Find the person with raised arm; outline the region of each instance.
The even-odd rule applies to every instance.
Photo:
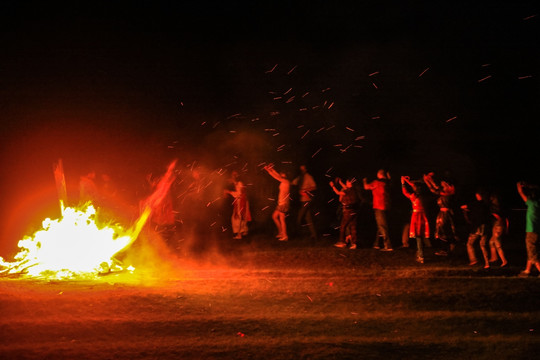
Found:
[[[409,238],[415,238],[417,243],[416,261],[423,264],[424,262],[424,245],[425,239],[429,239],[430,235],[429,223],[425,211],[423,202],[418,185],[411,181],[408,176],[401,176],[401,181],[402,193],[411,201],[412,207],[412,211],[409,230]]]
[[[280,172],[275,171],[273,164],[269,164],[264,167],[268,174],[280,182],[277,205],[272,215],[272,218],[276,226],[278,234],[277,235],[278,240],[283,241],[287,241],[288,239],[286,221],[286,216],[290,208],[290,182],[287,177],[287,175],[284,171]]]
[[[475,245],[478,239],[479,240],[480,246],[484,261],[484,268],[489,268],[489,253],[487,249],[488,243],[488,235],[491,216],[489,204],[487,200],[487,195],[483,189],[477,189],[475,192],[475,200],[468,204],[461,205],[465,219],[470,226],[467,244],[467,251],[469,259],[469,266],[475,266],[478,262],[476,255]]]
[[[339,196],[339,200],[341,205],[341,217],[339,241],[333,246],[340,247],[344,247],[347,245],[346,236],[347,230],[350,235],[350,248],[351,250],[356,249],[357,233],[357,213],[358,197],[354,188],[352,179],[347,179],[343,184],[340,179],[336,180],[340,183],[341,189],[336,188],[335,183],[331,181],[329,184],[335,193]],[[347,239],[349,239],[348,235]]]
[[[434,254],[441,256],[446,256],[453,252],[455,249],[457,239],[456,232],[452,200],[455,194],[455,186],[446,181],[441,181],[438,185],[434,178],[434,173],[430,173],[423,176],[424,181],[430,191],[437,196],[437,204],[439,208],[439,211],[436,218],[435,229],[435,238],[439,240],[439,245],[440,249]]]
[[[517,189],[519,194],[527,206],[526,219],[526,226],[525,230],[526,234],[525,242],[526,242],[527,259],[526,268],[518,276],[525,277],[530,276],[533,265],[540,273],[540,264],[538,254],[538,235],[540,231],[540,202],[538,198],[538,187],[521,181],[517,183]]]

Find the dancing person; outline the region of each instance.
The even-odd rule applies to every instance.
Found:
[[[235,190],[224,190],[227,194],[231,195],[234,199],[232,203],[233,209],[231,220],[232,230],[234,235],[233,239],[240,239],[244,236],[248,236],[248,222],[251,221],[251,216],[247,194],[246,187],[240,179],[239,173],[237,171],[233,171],[230,180]]]
[[[455,194],[455,186],[445,181],[441,181],[439,186],[435,181],[433,172],[423,176],[424,181],[430,191],[436,195],[437,195],[437,203],[439,210],[436,219],[435,238],[439,240],[440,250],[435,253],[436,255],[443,256],[447,256],[455,250],[456,242],[457,238],[456,233],[452,200]]]
[[[177,197],[179,200],[179,222],[181,225],[181,230],[182,237],[189,240],[186,244],[190,246],[205,246],[207,243],[206,239],[209,225],[209,209],[206,205],[209,201],[207,194],[208,185],[211,180],[208,180],[206,170],[201,166],[194,166],[194,163],[181,181],[183,187],[181,192]]]
[[[540,200],[538,197],[538,187],[522,182],[517,182],[517,189],[520,196],[527,206],[526,219],[526,226],[525,230],[526,234],[525,242],[526,242],[527,259],[526,268],[518,275],[524,277],[530,276],[533,265],[540,273],[540,264],[538,254],[538,236],[540,232]]]
[[[282,171],[278,173],[274,168],[274,164],[267,164],[264,168],[272,177],[280,182],[279,189],[278,198],[278,202],[276,207],[272,215],[272,218],[276,226],[278,232],[277,236],[278,240],[283,241],[287,241],[288,239],[286,223],[286,216],[289,211],[290,205],[290,182],[287,177],[286,173]]]
[[[380,238],[384,239],[383,240],[384,247],[381,251],[394,251],[390,239],[388,227],[387,213],[390,207],[390,195],[389,191],[390,183],[390,174],[381,168],[377,173],[377,178],[371,182],[367,182],[367,178],[363,178],[364,189],[372,191],[373,201],[373,207],[377,228],[377,233],[373,248],[380,249]]]
[[[173,241],[176,231],[175,221],[176,221],[172,197],[170,191],[167,191],[163,196],[161,201],[154,203],[149,203],[150,196],[156,191],[161,180],[161,177],[155,176],[149,173],[146,177],[148,189],[150,195],[144,199],[140,200],[139,204],[140,214],[144,212],[148,206],[151,206],[151,210],[149,222],[155,232],[161,236],[169,245],[174,246]]]
[[[475,192],[475,200],[470,204],[462,205],[461,208],[463,209],[465,218],[469,225],[470,229],[467,244],[467,249],[470,266],[476,265],[478,261],[476,256],[475,245],[478,239],[480,239],[480,247],[484,260],[484,268],[490,268],[487,246],[488,227],[490,223],[490,209],[483,190],[480,189]]]
[[[316,183],[311,174],[309,174],[306,166],[301,164],[300,169],[301,174],[293,180],[291,184],[298,187],[300,205],[297,218],[297,228],[300,229],[304,220],[309,230],[311,239],[317,239],[317,234],[313,220],[313,215],[311,206],[314,195],[314,192],[317,188]]]
[[[504,251],[502,247],[502,238],[508,231],[508,217],[504,213],[502,209],[499,197],[495,194],[490,194],[490,208],[492,216],[492,233],[489,241],[490,253],[489,263],[494,263],[500,258],[501,262],[500,266],[504,268],[507,264],[507,262]]]
[[[402,193],[411,201],[412,207],[412,211],[409,229],[409,238],[415,238],[417,244],[416,261],[423,264],[424,262],[424,241],[430,237],[430,232],[428,220],[426,215],[422,197],[421,196],[419,186],[412,181],[408,176],[401,176],[401,181]]]
[[[339,241],[333,246],[340,247],[345,247],[349,241],[351,246],[348,248],[352,250],[357,248],[357,227],[358,197],[354,188],[352,179],[347,179],[343,184],[340,179],[337,179],[341,186],[341,190],[338,190],[332,181],[329,183],[334,192],[338,195],[341,206],[341,217]]]

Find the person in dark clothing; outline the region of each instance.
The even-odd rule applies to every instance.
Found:
[[[465,218],[470,227],[470,229],[467,244],[467,249],[470,266],[476,265],[478,262],[475,249],[475,244],[479,238],[480,240],[480,248],[483,255],[485,265],[484,268],[489,268],[489,255],[487,247],[488,234],[491,215],[489,203],[487,202],[485,193],[481,190],[477,190],[475,193],[475,201],[470,204],[461,206],[464,212]]]
[[[341,183],[342,189],[338,190],[333,182],[329,183],[335,193],[339,196],[339,200],[341,204],[341,217],[339,241],[333,246],[339,247],[343,247],[347,246],[346,237],[347,230],[350,236],[350,249],[356,249],[357,235],[357,212],[358,198],[351,179],[347,179],[345,183]]]
[[[437,196],[437,204],[439,208],[439,211],[436,218],[435,231],[435,238],[439,240],[440,250],[436,252],[436,255],[442,256],[446,256],[454,251],[456,243],[456,231],[454,219],[454,214],[452,200],[455,194],[455,186],[445,181],[441,181],[439,185],[434,179],[434,173],[429,173],[423,177],[426,184],[431,192]]]

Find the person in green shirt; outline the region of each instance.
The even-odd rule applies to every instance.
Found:
[[[517,182],[517,189],[519,194],[527,206],[526,219],[526,238],[527,260],[526,268],[518,275],[525,277],[529,276],[534,265],[540,273],[540,264],[538,254],[538,235],[540,231],[540,202],[538,198],[538,189],[536,186],[530,185],[524,182]]]

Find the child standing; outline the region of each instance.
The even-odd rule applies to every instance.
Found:
[[[412,202],[412,211],[410,223],[409,234],[409,238],[416,238],[417,246],[416,261],[420,263],[424,263],[424,241],[430,237],[429,226],[422,199],[420,195],[420,190],[416,184],[410,180],[409,176],[402,176],[401,181],[402,193]]]

